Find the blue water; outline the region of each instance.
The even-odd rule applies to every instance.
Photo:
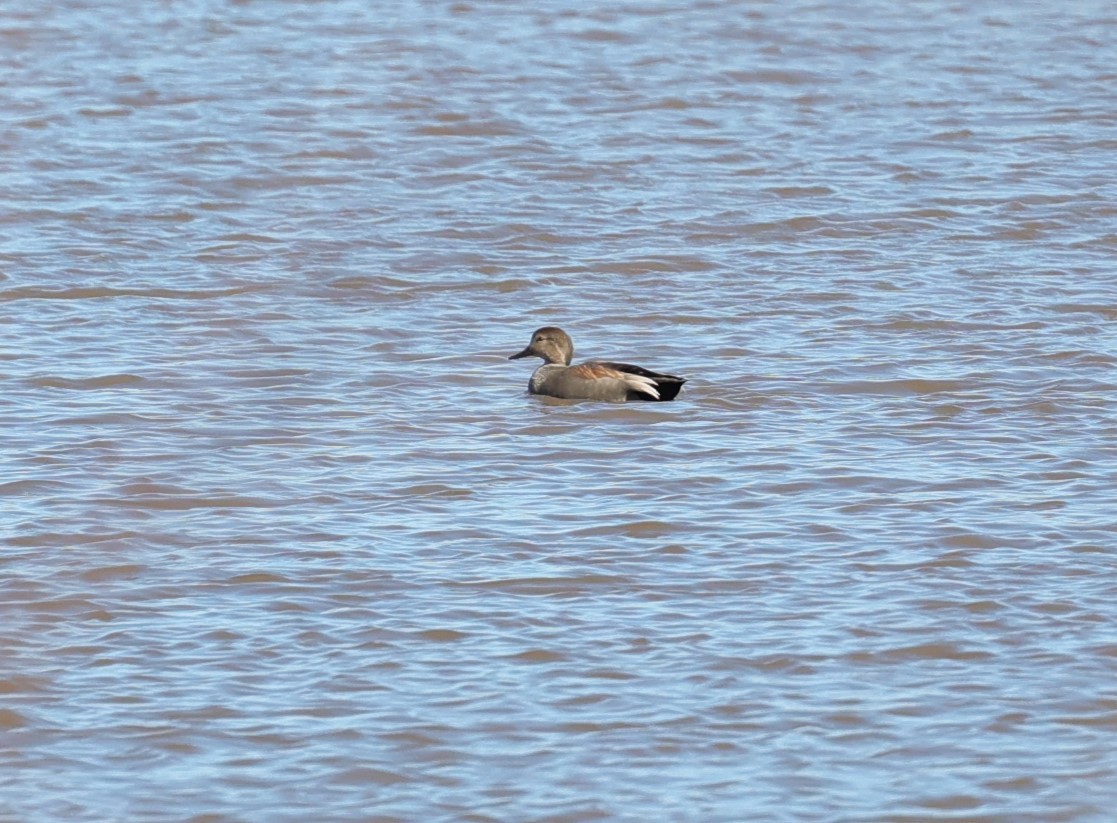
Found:
[[[1109,821],[1117,801],[1117,623],[1114,551],[1117,184],[1111,4],[735,4],[273,3],[176,0],[159,4],[0,5],[0,199],[0,821],[846,821]],[[668,404],[563,403],[526,395],[530,363],[506,360],[543,324],[563,325],[584,357],[616,358],[689,378],[681,398]]]

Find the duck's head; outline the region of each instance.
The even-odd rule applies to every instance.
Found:
[[[509,357],[509,359],[518,359],[534,356],[542,358],[548,364],[555,363],[565,365],[569,365],[572,359],[574,350],[571,338],[562,329],[550,326],[541,328],[535,331],[528,346],[518,353]]]

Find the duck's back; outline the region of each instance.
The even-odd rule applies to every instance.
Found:
[[[533,373],[529,386],[530,392],[566,399],[578,399],[614,402],[623,402],[627,400],[670,400],[676,396],[685,380],[671,375],[660,374],[640,367],[623,364],[592,361],[574,366],[551,364],[543,365]]]

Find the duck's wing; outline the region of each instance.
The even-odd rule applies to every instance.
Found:
[[[654,379],[646,374],[627,371],[616,364],[597,362],[589,362],[566,368],[557,381],[556,388],[563,391],[562,397],[603,400],[618,402],[637,397],[656,400],[660,399],[660,393]]]
[[[603,362],[597,364],[626,375],[651,381],[655,388],[654,394],[646,392],[644,397],[633,397],[629,399],[650,399],[647,395],[651,395],[651,399],[666,401],[673,400],[678,394],[687,379],[664,373],[659,373],[642,367],[623,363]]]

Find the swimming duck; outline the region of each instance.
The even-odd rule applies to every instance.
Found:
[[[574,349],[570,336],[560,328],[549,326],[535,330],[528,346],[518,353],[510,356],[510,360],[534,356],[542,358],[545,363],[532,374],[529,384],[529,393],[568,399],[579,399],[621,402],[632,400],[653,401],[667,401],[675,399],[686,380],[676,376],[654,372],[638,366],[612,362],[591,361],[571,366]]]

